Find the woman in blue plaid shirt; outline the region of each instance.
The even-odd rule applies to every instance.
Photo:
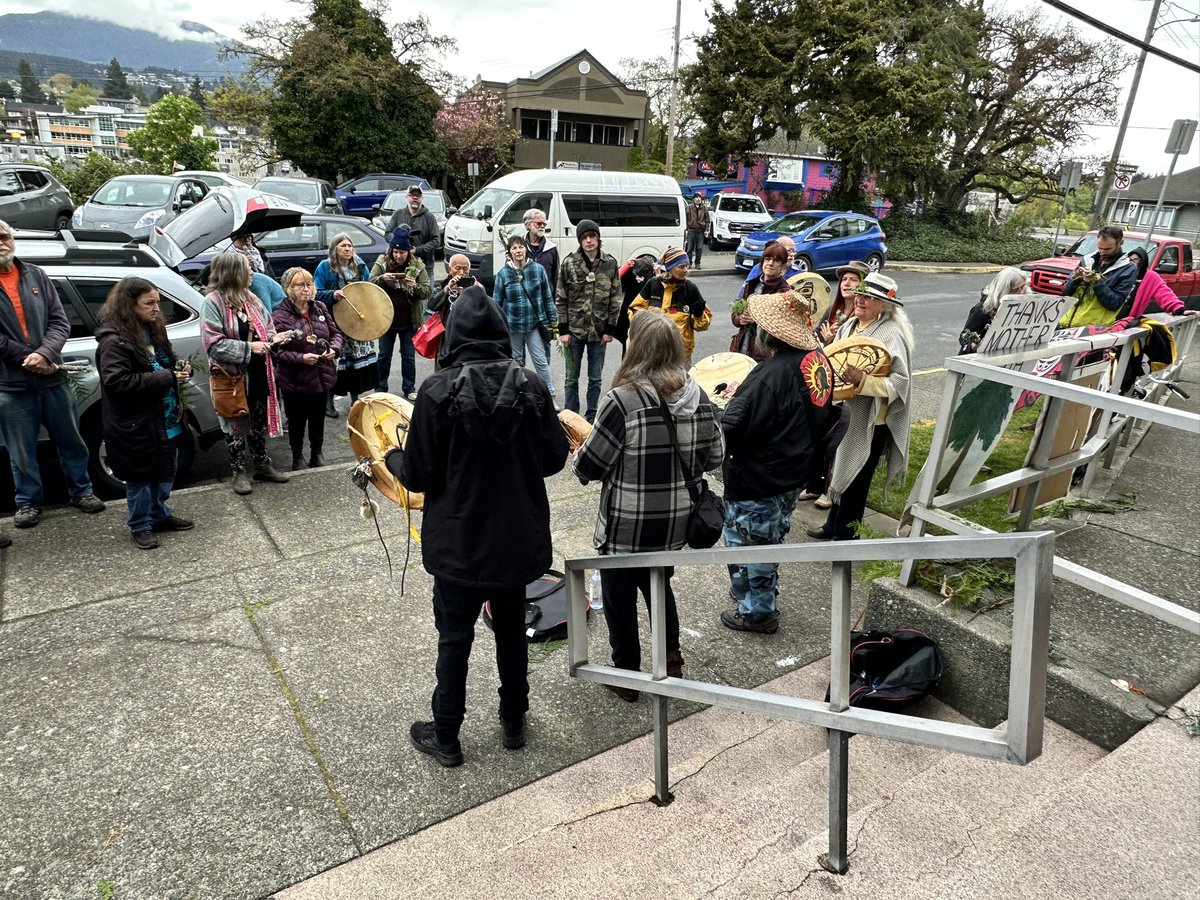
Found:
[[[545,383],[553,400],[555,392],[549,365],[549,342],[557,330],[557,312],[549,282],[545,270],[539,263],[528,259],[524,236],[514,235],[507,240],[507,263],[495,277],[493,298],[504,314],[510,335],[513,359],[521,366],[525,366],[525,352],[528,348],[534,371]]]
[[[667,316],[636,316],[631,320],[627,350],[609,392],[601,399],[592,431],[577,453],[573,470],[582,483],[602,481],[599,512],[594,541],[601,554],[682,549],[686,541],[686,526],[693,505],[686,482],[721,466],[724,452],[723,436],[710,401],[684,369],[684,345],[678,330]],[[616,668],[640,669],[640,647],[637,616],[637,595],[639,590],[650,607],[650,569],[601,570],[605,615]],[[666,637],[668,676],[681,677],[684,660],[680,650],[678,617],[671,582],[673,568],[666,569]],[[663,403],[674,421],[680,453],[676,453],[663,417]],[[636,690],[606,685],[611,692],[632,703],[640,697]],[[681,453],[688,467],[686,477],[679,457]]]

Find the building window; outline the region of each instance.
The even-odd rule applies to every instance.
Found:
[[[1157,228],[1161,227],[1170,228],[1177,207],[1170,207],[1164,206],[1159,213],[1158,219],[1154,226]],[[1140,210],[1138,220],[1138,224],[1142,226],[1149,226],[1153,217],[1155,207],[1151,205],[1143,205]]]
[[[114,129],[114,121],[112,116],[108,115],[100,115],[98,118],[98,123],[100,131],[112,132]]]
[[[550,119],[523,115],[521,118],[521,131],[523,137],[536,140],[549,140],[550,132]]]
[[[625,131],[624,126],[610,125],[598,125],[593,126],[593,143],[615,146],[620,146],[624,144],[625,137],[624,133]]]

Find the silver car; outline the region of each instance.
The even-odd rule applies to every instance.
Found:
[[[70,226],[74,203],[67,188],[57,181],[47,169],[32,165],[0,163],[0,220],[4,220],[13,228],[43,230],[62,230]]]
[[[191,361],[195,374],[183,391],[187,429],[178,442],[180,476],[191,466],[197,446],[206,450],[223,437],[209,396],[207,358],[201,343],[199,311],[204,296],[171,267],[236,231],[290,227],[300,223],[301,209],[248,188],[216,188],[203,200],[163,228],[154,228],[148,243],[128,242],[122,233],[113,233],[114,240],[78,240],[70,230],[59,235],[16,232],[16,257],[43,269],[55,284],[72,329],[63,350],[64,378],[71,387],[78,406],[81,431],[88,446],[90,472],[97,495],[114,498],[124,494],[124,484],[110,471],[103,443],[99,380],[95,367],[97,316],[112,287],[123,277],[136,275],[152,282],[160,292],[160,308],[176,355]]]
[[[439,189],[424,190],[422,199],[423,205],[434,215],[439,227],[439,239],[436,253],[439,257],[443,255],[445,229],[448,218],[456,213],[457,209],[451,205],[447,194]],[[395,212],[407,205],[407,189],[390,192],[379,207],[377,215],[371,220],[371,224],[379,230],[386,232],[386,226]]]
[[[210,189],[209,185],[198,179],[189,177],[146,175],[123,175],[108,180],[83,204],[75,210],[71,224],[73,230],[91,231],[96,230],[120,232],[136,239],[147,239],[154,227],[165,225],[202,200]]]

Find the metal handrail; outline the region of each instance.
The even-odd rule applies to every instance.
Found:
[[[569,675],[583,680],[644,691],[653,697],[655,800],[662,805],[670,802],[667,745],[667,697],[690,700],[822,727],[829,730],[829,854],[821,861],[831,872],[847,871],[848,739],[856,733],[1021,765],[1036,759],[1042,751],[1049,627],[1050,581],[1054,542],[1052,531],[966,537],[936,537],[669,551],[566,559]],[[849,706],[849,648],[852,563],[873,560],[972,559],[1013,558],[1016,568],[1007,724],[1004,731]],[[666,676],[665,568],[756,563],[808,563],[831,562],[830,700],[825,702]],[[589,662],[584,574],[587,569],[651,569],[651,673],[619,669]]]

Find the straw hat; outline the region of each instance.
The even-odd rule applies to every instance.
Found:
[[[812,329],[813,306],[810,301],[792,291],[778,294],[755,294],[748,297],[748,308],[758,327],[787,344],[798,349],[811,349],[821,346]]]

